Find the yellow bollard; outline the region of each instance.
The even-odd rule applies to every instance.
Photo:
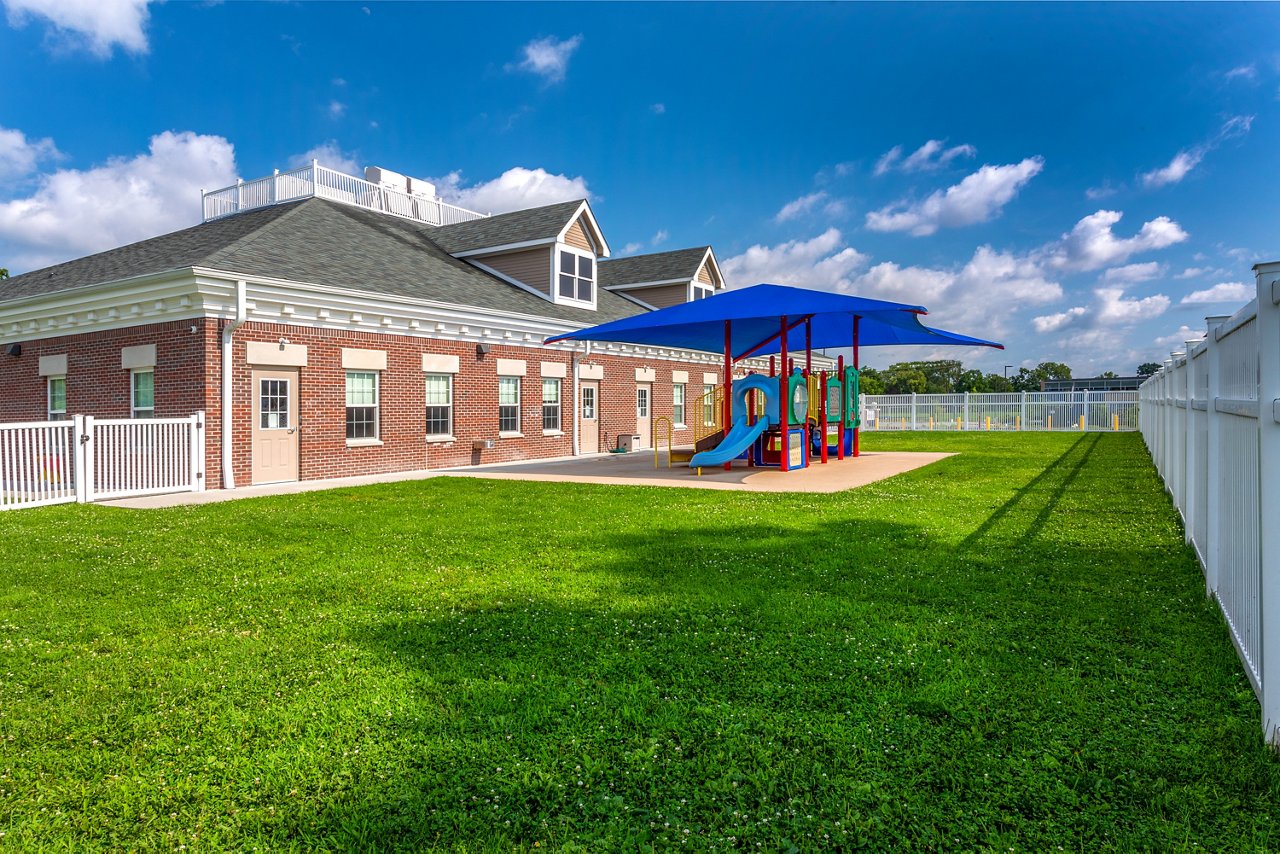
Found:
[[[904,430],[906,429],[906,423],[905,418],[901,418],[901,429]]]
[[[1079,429],[1083,432],[1086,428],[1086,421],[1085,416],[1081,415],[1079,419]]]
[[[934,417],[931,415],[929,419],[929,430],[932,431],[934,430]]]
[[[1052,413],[1047,418],[1047,430],[1053,430],[1053,424]]]
[[[1021,415],[1017,415],[1015,418],[1016,430],[1021,432]]]
[[[986,424],[985,429],[990,432],[991,429],[991,417],[986,415],[985,424]]]
[[[1119,426],[1119,421],[1118,414],[1113,414],[1113,432],[1118,432]]]

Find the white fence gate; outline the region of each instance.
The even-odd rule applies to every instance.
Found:
[[[1072,392],[976,393],[863,395],[864,428],[874,430],[948,430],[1043,431],[1047,430],[1130,431],[1138,429],[1138,391],[1078,391]]]
[[[1280,306],[1280,263],[1258,266],[1258,298],[1231,317],[1209,317],[1206,337],[1171,355],[1161,370],[1140,387],[1141,431],[1157,468],[1183,520],[1186,541],[1193,546],[1205,573],[1207,592],[1217,600],[1247,674],[1262,705],[1263,727],[1267,739],[1280,748]]]
[[[204,412],[185,419],[101,419],[77,415],[72,420],[0,424],[0,510],[175,492],[203,491],[204,487]]]

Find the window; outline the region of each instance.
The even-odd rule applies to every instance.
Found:
[[[504,433],[519,433],[521,428],[520,415],[520,377],[499,377],[499,432]]]
[[[347,371],[346,376],[346,439],[377,439],[379,434],[378,399],[378,373],[374,371]]]
[[[716,387],[712,384],[704,384],[703,413],[703,422],[704,426],[710,427],[715,425],[717,421],[714,409],[714,401],[712,394]]]
[[[154,418],[154,373],[152,369],[133,371],[131,375],[131,417],[139,419]]]
[[[260,379],[260,429],[266,430],[289,429],[289,379]]]
[[[48,377],[48,392],[47,397],[48,407],[48,420],[52,421],[67,420],[66,395],[66,376]]]
[[[593,298],[595,258],[564,250],[560,250],[559,293],[561,297],[587,302],[591,302]]]
[[[698,282],[695,282],[693,286],[693,299],[696,301],[712,296],[713,292],[713,286]]]
[[[561,427],[561,402],[560,395],[562,382],[558,379],[549,379],[543,378],[542,386],[543,403],[542,407],[543,431],[559,431]]]
[[[581,391],[582,395],[582,418],[586,420],[592,420],[596,419],[596,392],[597,390],[595,386],[583,386]]]
[[[637,419],[645,419],[649,418],[649,410],[650,390],[648,386],[637,386]]]
[[[426,433],[430,436],[448,436],[452,434],[452,374],[427,374],[426,379]]]
[[[673,384],[673,423],[676,425],[684,425],[685,421],[685,385],[682,383]]]

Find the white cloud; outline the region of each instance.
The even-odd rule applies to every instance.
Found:
[[[819,191],[798,198],[784,205],[774,217],[775,222],[780,223],[796,218],[813,210],[814,207],[827,199],[829,195],[823,191]]]
[[[1213,272],[1213,268],[1203,267],[1189,267],[1174,276],[1177,279],[1187,279],[1196,278]]]
[[[236,183],[234,148],[224,137],[167,131],[152,137],[148,151],[130,158],[115,158],[88,170],[64,169],[40,178],[38,189],[30,196],[0,203],[0,238],[12,267],[29,269],[123,245],[201,222],[200,191]]]
[[[867,214],[866,226],[876,232],[906,231],[915,236],[931,235],[943,227],[957,227],[983,222],[995,217],[1026,183],[1043,169],[1044,160],[1038,156],[1025,159],[1019,163],[1001,166],[986,166],[944,191],[936,191],[923,201],[912,204],[897,203]]]
[[[442,177],[426,179],[436,184],[438,195],[446,201],[478,212],[501,213],[547,205],[565,201],[592,198],[585,178],[550,173],[541,168],[533,169],[513,167],[494,180],[470,186],[463,186],[461,173],[454,172]]]
[[[639,242],[630,242],[624,246],[621,255],[631,255],[638,252],[644,248],[644,244]]]
[[[551,36],[531,41],[522,48],[523,58],[519,63],[506,65],[508,71],[516,70],[525,71],[542,77],[545,83],[549,84],[561,82],[565,77],[570,58],[582,42],[582,34],[561,41]]]
[[[1146,262],[1111,268],[1104,271],[1101,278],[1104,283],[1111,284],[1132,284],[1150,280],[1158,277],[1163,274],[1163,266],[1158,262]]]
[[[1195,291],[1180,300],[1180,305],[1189,305],[1219,303],[1244,303],[1256,297],[1256,286],[1239,282],[1226,282],[1216,284],[1207,289]]]
[[[44,19],[52,25],[52,35],[60,46],[73,49],[83,49],[101,58],[108,58],[116,45],[131,53],[142,54],[148,52],[149,46],[145,29],[149,19],[148,0],[3,0],[11,26],[20,27],[32,18]]]
[[[327,111],[330,117],[331,118],[336,119],[342,117],[346,110],[346,105],[338,100],[331,100],[327,107]]]
[[[1096,288],[1097,304],[1095,314],[1096,321],[1103,325],[1132,325],[1161,315],[1169,308],[1171,300],[1166,296],[1159,294],[1139,299],[1125,299],[1123,288],[1115,287]]]
[[[1177,331],[1171,334],[1154,339],[1154,344],[1168,353],[1174,348],[1180,351],[1184,349],[1186,342],[1202,340],[1206,335],[1205,331],[1192,329],[1183,324]]]
[[[1059,331],[1075,323],[1084,317],[1088,311],[1084,306],[1068,308],[1066,311],[1048,315],[1035,317],[1032,321],[1033,327],[1037,333],[1045,334]]]
[[[878,159],[874,172],[878,176],[896,170],[906,173],[938,170],[947,165],[953,160],[960,157],[973,157],[978,152],[974,146],[965,143],[947,149],[943,140],[929,140],[905,158],[902,157],[903,150],[902,146],[895,146]]]
[[[1133,255],[1147,251],[1162,249],[1188,239],[1188,235],[1175,221],[1163,216],[1144,223],[1138,234],[1128,238],[1118,238],[1111,229],[1124,215],[1119,211],[1100,210],[1077,221],[1072,231],[1038,251],[1050,267],[1067,271],[1089,271],[1124,262]]]
[[[657,246],[665,242],[669,239],[669,232],[665,229],[659,229],[651,239],[651,245]]]
[[[57,158],[61,156],[51,139],[47,138],[35,140],[28,139],[22,131],[0,127],[0,179],[22,177],[32,173],[40,162]]]
[[[288,160],[290,168],[296,168],[308,165],[314,160],[318,161],[320,165],[351,175],[363,178],[364,173],[358,163],[355,153],[344,151],[335,140],[329,140],[313,147],[305,152],[291,156]]]
[[[1257,76],[1257,70],[1256,65],[1252,64],[1245,65],[1233,68],[1224,74],[1224,78],[1228,80],[1241,79],[1252,81],[1256,80]]]
[[[344,78],[338,77],[332,79],[331,83],[336,87],[344,87],[347,85],[347,81]]]
[[[845,245],[841,233],[837,228],[830,228],[808,241],[793,240],[772,246],[753,245],[741,254],[727,259],[721,265],[727,282],[734,287],[766,283],[785,284],[830,290],[846,288],[853,273],[865,264],[868,257]]]
[[[1242,136],[1250,131],[1254,116],[1235,116],[1225,122],[1214,137],[1194,147],[1180,151],[1173,158],[1168,165],[1142,174],[1140,179],[1144,187],[1152,189],[1178,183],[1188,174],[1201,163],[1205,156],[1225,141]]]
[[[1097,201],[1114,195],[1119,192],[1120,188],[1114,186],[1108,181],[1104,181],[1101,186],[1087,188],[1085,192],[1086,198],[1092,201]]]
[[[658,102],[660,103],[655,103],[650,106],[650,111],[655,115],[663,115],[667,111],[664,103]]]

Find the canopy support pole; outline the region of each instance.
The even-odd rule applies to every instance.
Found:
[[[838,359],[838,370],[837,377],[840,384],[840,403],[837,433],[837,460],[844,460],[845,421],[848,417],[848,413],[844,412],[845,402],[848,398],[845,387],[846,383],[844,356],[840,355]]]
[[[724,368],[723,385],[724,389],[723,412],[723,435],[727,437],[730,430],[732,415],[732,358],[731,335],[731,320],[726,320],[724,324]],[[723,465],[726,471],[731,470],[731,463],[727,461]]]
[[[859,327],[860,317],[854,314],[853,325],[852,358],[853,368],[857,371],[860,365],[859,356]],[[860,427],[856,425],[853,429],[852,446],[852,456],[856,457],[860,456],[860,448],[859,444],[860,436]],[[856,420],[857,413],[852,414]]]
[[[780,380],[781,391],[779,399],[781,439],[780,448],[780,471],[785,472],[790,471],[789,462],[790,441],[788,428],[790,403],[788,398],[789,386],[787,335],[788,328],[786,315],[780,317],[781,363]]]

